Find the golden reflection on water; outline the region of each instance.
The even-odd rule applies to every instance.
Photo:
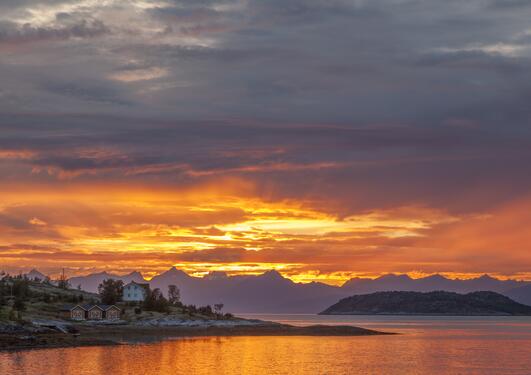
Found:
[[[486,337],[460,336],[459,332],[454,332],[450,335],[427,336],[417,335],[407,335],[364,337],[219,337],[180,339],[150,344],[141,344],[112,347],[96,347],[38,350],[10,353],[0,353],[0,374],[27,375],[57,374],[96,375],[192,374],[196,375],[211,374],[241,374],[245,375],[264,374],[288,374],[293,375],[306,374],[482,374],[531,374],[531,339],[498,339]]]

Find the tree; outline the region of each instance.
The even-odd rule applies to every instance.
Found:
[[[210,305],[206,305],[206,306],[199,307],[197,311],[198,311],[199,314],[206,316],[212,316],[213,314],[212,308]]]
[[[214,310],[216,313],[217,314],[221,314],[222,308],[223,310],[224,305],[223,303],[219,303],[214,305]]]
[[[26,307],[25,303],[23,299],[19,297],[16,297],[14,303],[13,308],[18,311],[25,311]]]
[[[27,279],[23,278],[16,278],[11,281],[11,288],[13,296],[22,299],[26,299],[31,296],[31,293],[29,287],[29,282]]]
[[[105,279],[103,283],[98,286],[98,292],[100,296],[102,303],[111,305],[121,301],[123,292],[123,281],[119,280],[109,279]]]
[[[169,312],[169,305],[168,301],[162,294],[162,293],[158,287],[152,291],[150,290],[147,291],[145,300],[144,301],[144,309],[150,311],[165,312]]]
[[[0,280],[0,307],[6,305],[7,303],[6,298],[5,298],[8,294],[8,289],[6,283],[6,282],[3,278],[1,279]]]
[[[180,291],[177,287],[176,285],[169,285],[168,288],[168,300],[171,305],[176,305],[180,304]]]
[[[57,286],[62,289],[69,289],[70,285],[66,276],[63,268],[63,271],[60,276],[57,283]]]

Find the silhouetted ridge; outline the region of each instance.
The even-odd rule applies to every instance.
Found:
[[[436,291],[427,293],[411,292],[378,292],[370,294],[352,296],[344,299],[324,310],[321,314],[330,315],[390,314],[403,315],[414,314],[439,315],[531,315],[531,307],[516,302],[507,297],[495,292],[484,291],[461,294],[450,292]]]
[[[405,291],[428,292],[442,290],[463,293],[485,290],[489,290],[508,295],[512,290],[530,284],[526,282],[511,280],[500,280],[490,277],[464,280],[456,279],[449,279],[437,274],[415,280],[404,274],[388,274],[375,279],[361,278],[353,278],[340,287],[324,284],[319,282],[305,283],[295,283],[274,269],[258,275],[228,275],[224,272],[214,271],[203,277],[194,277],[177,268],[173,267],[149,280],[151,289],[158,288],[165,294],[169,285],[175,285],[180,289],[182,301],[187,304],[203,305],[223,303],[227,311],[238,313],[317,313],[344,297],[383,291]],[[93,292],[97,292],[97,286],[106,278],[122,279],[126,283],[132,280],[141,283],[146,283],[139,272],[133,272],[127,275],[117,275],[101,273],[71,279],[71,284],[74,288],[81,284],[82,289]],[[521,303],[531,298],[531,289],[523,288],[514,292],[514,299]]]

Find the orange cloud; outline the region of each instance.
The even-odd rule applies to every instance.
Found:
[[[525,277],[531,261],[527,248],[521,246],[531,240],[525,225],[531,218],[531,200],[516,202],[487,214],[460,216],[423,206],[409,206],[363,212],[342,216],[320,210],[322,203],[308,200],[267,200],[259,196],[255,185],[241,179],[220,179],[214,182],[173,190],[165,188],[129,188],[118,185],[88,185],[74,184],[62,187],[45,187],[37,191],[35,187],[3,187],[3,200],[0,206],[0,228],[2,232],[0,260],[8,269],[38,264],[44,267],[66,267],[74,273],[103,269],[126,271],[134,269],[153,274],[174,264],[193,274],[201,275],[214,270],[222,270],[231,273],[256,273],[273,268],[298,281],[320,280],[332,283],[339,283],[353,276],[374,276],[388,272],[405,272],[413,274],[444,272],[448,275],[486,272]]]
[[[444,225],[419,242],[419,246],[433,249],[441,254],[437,256],[453,260],[455,272],[478,271],[498,273],[508,275],[517,273],[526,274],[531,270],[531,232],[528,227],[531,222],[531,197],[524,197],[513,201],[487,212],[466,217],[457,224]]]

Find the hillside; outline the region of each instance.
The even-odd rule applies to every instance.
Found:
[[[531,315],[531,306],[523,305],[495,292],[476,292],[465,294],[439,291],[426,293],[393,291],[395,292],[380,292],[363,295],[355,295],[341,300],[320,313],[324,315],[369,315],[378,314],[401,315]]]
[[[89,303],[99,303],[99,296],[96,294],[76,289],[63,289],[51,284],[42,282],[28,280],[16,279],[14,282],[14,295],[21,299],[24,303],[18,309],[19,318],[30,319],[37,318],[41,319],[43,318],[56,319],[58,316],[58,312],[62,306],[66,304]],[[0,298],[2,302],[0,305],[0,321],[9,319],[12,304],[16,297],[11,298],[9,282],[0,283]]]

